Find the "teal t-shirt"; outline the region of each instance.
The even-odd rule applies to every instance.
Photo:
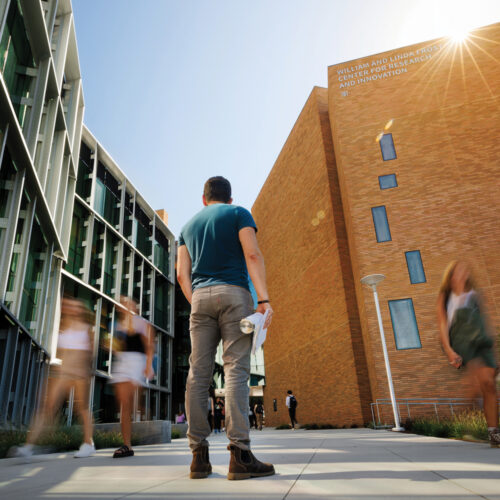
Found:
[[[239,240],[239,231],[246,227],[251,227],[257,230],[254,220],[250,212],[244,208],[238,206],[218,203],[205,207],[190,220],[182,229],[179,238],[179,246],[186,245],[189,254],[192,262],[192,289],[224,284],[236,285],[249,289],[248,274],[242,247]]]

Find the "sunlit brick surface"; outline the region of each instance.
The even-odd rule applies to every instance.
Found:
[[[500,120],[500,23],[474,31],[463,45],[454,45],[445,38],[329,67],[329,89],[315,89],[307,102],[253,208],[268,270],[270,293],[276,314],[265,349],[267,385],[265,395],[268,422],[275,424],[288,420],[284,400],[286,389],[293,388],[299,401],[298,422],[327,422],[342,425],[369,421],[368,404],[375,399],[389,397],[372,292],[358,284],[361,276],[380,272],[387,277],[378,290],[397,397],[456,397],[472,395],[462,373],[450,368],[439,344],[435,307],[442,272],[450,259],[464,259],[472,264],[484,295],[493,330],[500,330],[500,231],[498,221],[500,209],[500,143],[498,139]],[[422,345],[422,349],[396,350],[387,300],[412,298]],[[392,241],[381,243],[376,241],[370,207],[386,205]],[[404,252],[420,249],[427,282],[411,285]],[[383,162],[377,136],[384,132],[392,134],[398,159]],[[396,173],[398,188],[380,190],[377,176]],[[278,399],[278,412],[271,411],[273,398]],[[324,105],[328,98],[328,116]]]

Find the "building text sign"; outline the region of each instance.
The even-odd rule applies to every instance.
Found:
[[[412,66],[418,65],[428,61],[434,57],[442,48],[442,44],[436,44],[413,50],[398,52],[386,57],[378,57],[356,65],[347,65],[337,69],[337,76],[339,89],[346,90],[355,86],[396,76],[401,74],[408,73]],[[348,94],[343,92],[343,96]]]

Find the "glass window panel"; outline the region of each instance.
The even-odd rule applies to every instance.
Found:
[[[102,216],[104,216],[105,204],[105,193],[106,189],[103,183],[100,179],[96,179],[96,182],[94,198],[94,209]]]
[[[416,250],[405,253],[411,284],[426,283],[426,278],[421,257],[420,251]]]
[[[93,161],[91,157],[92,151],[83,141],[80,148],[80,154],[77,178],[76,189],[77,194],[87,201],[91,194],[92,177],[91,179]]]
[[[142,298],[141,315],[145,318],[149,320],[150,318],[151,285],[152,269],[146,262],[144,262],[143,273]]]
[[[102,261],[102,255],[104,243],[104,225],[96,220],[95,218],[94,223],[94,227],[92,241],[91,259],[90,268],[90,285],[99,287],[99,281],[101,277]]]
[[[161,369],[161,379],[160,384],[164,387],[168,387],[169,383],[169,378],[170,368],[169,364],[170,360],[170,343],[171,341],[169,336],[165,334],[161,334],[161,349],[160,347],[161,355],[161,363],[160,361]]]
[[[70,243],[68,254],[68,261],[65,267],[68,271],[78,277],[83,277],[79,270],[83,269],[85,248],[83,244],[86,238],[87,228],[85,224],[89,214],[77,201],[74,205],[73,219],[71,228]]]
[[[379,142],[381,150],[383,160],[386,161],[396,159],[396,153],[394,144],[392,134],[384,134],[381,138]]]
[[[399,300],[393,300],[389,301],[389,306],[394,334],[397,349],[408,349],[421,348],[421,343],[413,305],[412,299],[401,299]]]
[[[138,248],[141,253],[147,257],[150,257],[152,252],[152,241],[151,243],[152,230],[151,221],[146,214],[136,202],[135,209],[135,218],[136,238],[133,244]]]
[[[31,48],[25,27],[23,14],[21,10],[19,1],[11,1],[0,43],[0,70],[3,74],[4,80],[10,94],[13,107],[16,113],[21,127],[23,127],[27,112],[27,108],[26,104],[22,104],[22,98],[29,98],[32,78],[23,73],[22,69],[27,67],[34,68],[35,66]]]
[[[104,271],[104,293],[112,297],[114,294],[116,275],[117,254],[118,246],[118,239],[110,232],[112,231],[107,231],[106,244],[105,260]]]
[[[156,385],[158,384],[161,361],[160,341],[161,333],[156,331],[153,327],[151,327],[152,331],[154,352],[153,355],[152,365],[154,373],[153,377],[150,380],[150,384]]]
[[[29,199],[25,191],[23,192],[20,212],[21,212],[17,221],[16,232],[14,241],[15,245],[11,258],[8,277],[7,288],[7,292],[13,292],[15,285],[19,269],[20,250],[24,242],[25,236],[24,225],[25,227],[25,216],[26,216],[29,204]],[[6,300],[6,305],[10,310],[14,303],[10,300]]]
[[[125,194],[125,202],[123,214],[124,214],[123,227],[123,233],[126,238],[130,241],[132,241],[133,220],[134,204],[133,200],[133,196],[126,191]]]
[[[154,314],[154,323],[158,326],[164,329],[168,329],[169,311],[169,282],[160,274],[156,273],[155,289]]]
[[[96,375],[95,380],[93,403],[93,410],[94,420],[97,422],[119,422],[120,416],[119,412],[120,408],[116,403],[113,385],[108,383],[107,379]]]
[[[4,156],[0,170],[0,219],[4,218],[8,219],[9,215],[8,211],[12,198],[12,189],[16,174],[16,168],[10,157],[10,155],[7,149],[5,149]],[[5,233],[4,229],[0,227],[0,248],[3,248],[3,240]],[[3,138],[1,132],[0,137]],[[5,256],[2,260],[6,260]]]
[[[396,176],[395,174],[388,174],[390,175],[379,176],[379,181],[380,189],[389,189],[393,188],[398,187]]]
[[[37,316],[43,300],[42,298],[44,294],[43,285],[43,278],[46,260],[47,260],[47,243],[43,234],[37,222],[34,221],[30,242],[28,258],[26,266],[26,271],[23,289],[20,314],[20,320],[32,334],[35,332]]]
[[[169,398],[169,394],[165,392],[161,392],[160,395],[160,412],[159,417],[161,420],[165,420],[169,418],[170,417]]]
[[[149,419],[152,420],[157,420],[158,418],[157,411],[158,391],[152,390],[152,388],[149,392],[150,396],[149,405],[150,403],[149,414]]]
[[[143,260],[138,254],[134,254],[134,262],[133,281],[133,285],[132,298],[139,304],[141,299],[142,277],[142,264]]]
[[[154,261],[155,265],[167,276],[169,275],[169,241],[157,227],[156,229],[155,236]]]
[[[128,245],[124,244],[123,247],[122,280],[121,283],[121,295],[128,296],[129,294],[129,277],[130,269],[131,251]]]
[[[119,220],[119,211],[120,196],[119,183],[111,174],[101,162],[98,162],[97,169],[96,187],[95,194],[94,207],[98,213],[112,225],[117,227]]]
[[[391,241],[391,235],[385,206],[372,207],[372,215],[376,233],[377,242]]]
[[[110,356],[109,349],[111,344],[110,339],[112,334],[111,330],[113,321],[113,308],[112,304],[103,299],[102,300],[100,320],[99,323],[99,338],[97,362],[97,369],[102,371],[108,374],[109,368],[109,360]]]

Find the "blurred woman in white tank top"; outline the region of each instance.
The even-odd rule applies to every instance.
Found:
[[[58,341],[57,356],[61,361],[61,365],[52,365],[50,370],[47,395],[41,412],[35,416],[33,425],[28,434],[27,443],[15,453],[19,456],[28,456],[32,454],[34,445],[46,425],[50,425],[54,420],[57,412],[73,387],[74,389],[74,404],[83,424],[84,440],[79,450],[74,454],[75,458],[89,457],[96,452],[92,438],[92,421],[89,410],[89,393],[93,346],[92,335],[93,316],[88,309],[81,301],[65,296],[62,300],[60,329]]]

